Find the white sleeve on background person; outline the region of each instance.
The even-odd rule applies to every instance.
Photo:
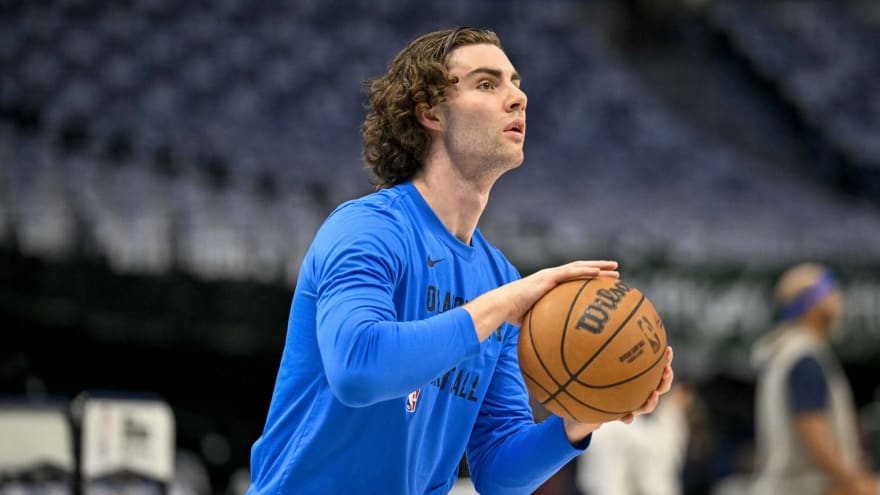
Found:
[[[644,495],[678,495],[682,493],[681,478],[686,454],[688,435],[688,428],[683,410],[670,403],[665,404],[661,403],[657,410],[649,416],[639,418],[630,426],[634,426],[633,441],[634,448],[631,457],[630,472],[634,473],[633,482],[638,488],[637,493]]]
[[[590,448],[579,457],[576,478],[578,488],[587,495],[635,495],[630,488],[627,456],[630,449],[630,435],[629,426],[619,422],[606,423],[594,433]]]
[[[589,451],[580,457],[577,475],[578,488],[588,495],[678,495],[682,493],[681,474],[686,453],[688,433],[686,420],[681,408],[662,403],[650,417],[637,417],[630,426],[619,422],[607,423],[594,433],[594,438]]]

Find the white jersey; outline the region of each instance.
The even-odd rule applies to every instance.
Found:
[[[590,448],[578,459],[577,483],[580,490],[590,495],[680,495],[682,491],[681,480],[688,440],[688,428],[683,409],[661,399],[657,411],[647,416],[639,416],[629,425],[619,422],[606,423],[594,433]]]

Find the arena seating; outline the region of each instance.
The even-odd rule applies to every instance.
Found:
[[[738,0],[715,1],[710,10],[712,21],[728,34],[734,45],[749,59],[760,74],[779,88],[780,94],[797,108],[807,124],[819,130],[863,169],[863,187],[876,196],[880,190],[877,184],[880,166],[880,142],[875,138],[880,132],[880,96],[873,90],[880,67],[880,51],[876,50],[880,35],[880,10],[875,2],[832,2],[824,0],[753,2]]]
[[[268,3],[258,6],[239,0],[184,6],[163,0],[137,0],[110,5],[89,1],[3,5],[0,14],[0,196],[0,236],[24,253],[53,259],[77,256],[100,257],[119,272],[159,274],[178,269],[206,278],[294,283],[303,253],[322,219],[339,202],[369,191],[369,178],[360,165],[358,127],[365,113],[361,80],[380,74],[388,60],[411,36],[437,27],[466,24],[491,26],[500,34],[529,94],[529,136],[524,167],[501,180],[481,225],[517,264],[533,267],[551,259],[612,254],[631,263],[658,257],[683,265],[744,263],[761,267],[804,257],[837,257],[866,262],[877,261],[880,243],[876,205],[852,200],[711,137],[672,114],[580,18],[578,2],[558,0],[543,3],[515,2],[505,9],[476,7],[465,1],[423,4],[417,9],[405,1]],[[876,69],[877,52],[834,30],[845,69],[796,69],[787,45],[754,54],[771,77],[789,85],[808,115],[847,150],[871,163],[876,155],[876,94],[859,89],[857,75]],[[744,34],[742,2],[720,2],[715,17],[749,53],[749,35],[765,41],[779,6],[762,7],[754,30]],[[812,0],[793,10],[791,31],[825,29],[825,7]],[[840,77],[854,82],[841,89]]]

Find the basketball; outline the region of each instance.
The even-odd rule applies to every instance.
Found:
[[[564,418],[587,423],[597,423],[618,419],[641,406],[660,382],[665,365],[666,336],[664,326],[653,305],[639,290],[612,276],[562,283],[543,296],[524,316],[518,343],[518,353],[522,375],[531,396],[551,412]]]

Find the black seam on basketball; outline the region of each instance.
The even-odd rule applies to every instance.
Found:
[[[615,411],[605,410],[592,405],[581,400],[576,397],[572,394],[566,390],[565,393],[569,397],[576,402],[598,412],[609,414],[620,415],[627,414],[633,411]],[[561,405],[561,401],[554,398],[555,401]]]
[[[569,418],[575,421],[580,422],[584,422],[586,421],[582,421],[566,407],[565,406],[559,399],[554,399],[554,403],[555,402],[568,414]],[[571,396],[572,395],[566,392],[566,396],[567,395]]]
[[[528,319],[529,326],[528,331],[530,343],[535,356],[539,364],[557,387],[561,387],[561,384],[553,375],[544,363],[535,344],[533,330],[532,332],[533,327],[532,322],[533,312],[529,310]],[[555,394],[551,393],[547,390],[551,397]],[[544,405],[545,401],[540,403]]]
[[[575,381],[577,376],[587,368],[604,349],[620,332],[640,307],[645,300],[645,296],[642,294],[639,301],[619,326],[599,348],[589,360],[588,359],[576,373],[570,375],[568,380],[564,383],[559,385],[560,389],[549,397],[545,401],[541,403],[544,404],[548,401],[554,399],[561,392],[565,390],[568,385]]]
[[[649,366],[640,372],[624,380],[613,383],[602,385],[593,385],[582,382],[575,376],[575,382],[580,385],[587,388],[598,389],[612,388],[612,387],[620,385],[636,379],[654,369],[655,365],[666,355],[664,347],[664,352],[660,352],[654,362]]]
[[[538,387],[550,396],[551,393],[547,388],[542,385],[532,376],[528,373],[524,371],[521,370],[522,375],[530,380]]]
[[[568,366],[565,358],[565,354],[564,350],[565,346],[565,342],[568,326],[572,312],[579,299],[581,294],[588,284],[590,284],[594,279],[586,279],[576,293],[570,304],[562,329],[562,336],[560,340],[560,353],[561,361],[566,372],[571,376],[571,371]]]
[[[558,400],[554,400],[571,419],[577,420],[576,416],[560,401]],[[541,404],[547,406],[545,405],[547,404],[543,403]]]
[[[550,394],[550,391],[542,385],[529,374],[526,372],[521,370],[523,376],[531,381],[542,390],[548,394]],[[564,404],[563,404],[558,400],[554,401],[573,419],[577,420],[574,414],[566,408]],[[542,405],[546,405],[546,403],[542,402]]]

